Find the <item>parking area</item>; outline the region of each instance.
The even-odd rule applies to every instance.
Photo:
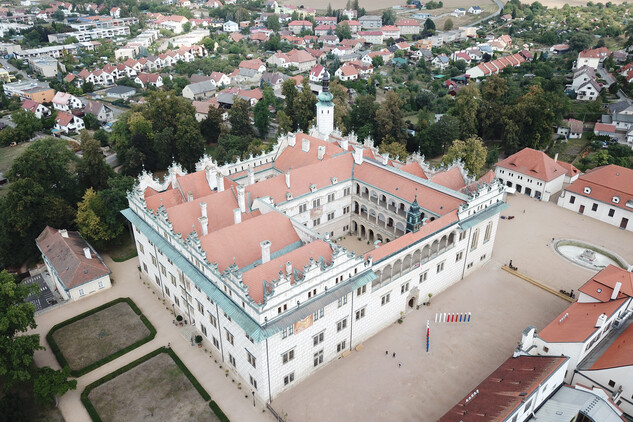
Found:
[[[36,284],[39,290],[39,294],[32,294],[27,297],[26,301],[34,304],[37,312],[54,305],[58,303],[59,299],[51,290],[45,280],[43,273],[41,273],[23,280],[21,284],[29,285]]]
[[[619,254],[629,263],[633,263],[633,235],[609,225],[561,208],[552,203],[543,203],[519,194],[508,198],[511,207],[503,213],[516,218],[500,220],[493,257],[486,266],[434,298],[431,305],[412,312],[406,316],[403,323],[388,327],[366,342],[362,350],[330,364],[274,400],[272,406],[290,422],[330,420],[368,420],[431,421],[439,418],[512,354],[520,339],[522,330],[531,325],[542,329],[570,303],[499,269],[511,259],[520,272],[556,289],[576,289],[595,273],[563,259],[551,247],[552,239],[575,239],[588,242]],[[471,323],[435,324],[435,313],[472,312]],[[426,352],[426,322],[430,320],[430,350]]]

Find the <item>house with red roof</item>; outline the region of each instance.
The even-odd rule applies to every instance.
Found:
[[[83,239],[79,232],[62,229],[55,229],[47,225],[35,242],[42,255],[46,267],[55,284],[57,290],[64,300],[77,300],[111,287],[110,270],[96,251],[88,242]]]
[[[81,100],[73,95],[69,93],[58,91],[55,95],[52,102],[55,110],[68,111],[83,108],[83,104]]]
[[[358,79],[359,75],[358,70],[353,66],[347,63],[345,64],[335,71],[335,76],[342,81],[350,81]]]
[[[575,64],[575,68],[579,68],[583,66],[587,66],[597,71],[598,66],[611,54],[610,50],[606,47],[599,47],[601,48],[590,49],[584,50],[578,53],[578,57]]]
[[[592,169],[565,188],[558,200],[558,205],[575,212],[591,217],[620,228],[624,230],[633,231],[633,170],[612,164]]]
[[[395,25],[400,31],[400,35],[405,35],[420,34],[420,22],[416,20],[412,19],[400,19],[396,20]]]
[[[266,65],[259,59],[252,59],[248,60],[245,60],[241,61],[239,65],[239,69],[250,69],[255,71],[259,73],[262,73],[266,71]]]
[[[336,36],[336,25],[332,24],[319,24],[321,25],[317,25],[314,29],[314,35],[319,37],[328,35],[332,35]],[[337,39],[338,41],[338,36]]]
[[[162,76],[158,74],[152,73],[148,73],[140,72],[133,81],[138,84],[143,88],[147,88],[149,86],[153,86],[159,89],[163,84]]]
[[[30,99],[25,99],[22,104],[21,108],[27,111],[31,112],[39,119],[50,116],[51,112],[50,108],[47,107],[40,103]]]
[[[349,28],[352,35],[357,34],[361,29],[361,24],[356,20],[346,20],[339,22],[338,25],[342,25],[344,24],[348,25]]]
[[[321,65],[314,65],[310,71],[309,78],[310,82],[317,83],[321,83],[323,77],[326,71],[325,67]]]
[[[60,111],[57,113],[56,120],[55,129],[62,132],[66,133],[73,132],[78,132],[84,129],[85,125],[82,119],[68,112],[64,111]]]
[[[296,21],[292,21],[288,24],[288,28],[293,34],[298,35],[303,31],[309,31],[311,32],[313,28],[313,23],[309,21],[305,20],[294,20]]]
[[[520,151],[499,162],[495,166],[495,176],[509,188],[509,192],[518,192],[543,201],[549,201],[550,197],[558,192],[562,189],[566,179],[573,176],[568,170],[559,164],[557,156],[553,159],[543,152],[529,148],[525,148]]]
[[[386,25],[382,27],[381,26],[380,32],[381,31],[383,35],[383,39],[387,39],[391,38],[395,39],[400,38],[401,34],[400,30],[397,26],[393,25]]]

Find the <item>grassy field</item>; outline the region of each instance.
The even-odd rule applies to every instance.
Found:
[[[113,246],[102,252],[104,252],[110,255],[113,261],[118,262],[123,262],[128,260],[137,256],[138,254],[135,243],[127,230],[122,236],[122,240],[120,245]]]
[[[16,146],[12,147],[0,147],[0,173],[3,173],[6,177],[6,174],[10,169],[12,165],[16,158],[20,156],[24,150],[28,147],[29,143],[21,143]],[[9,184],[4,184],[6,185],[0,186],[0,197],[4,197],[7,193]]]
[[[137,315],[127,303],[123,302],[109,307],[56,330],[52,335],[60,350],[72,370],[79,370],[107,357],[124,348],[150,335],[150,332]]]
[[[139,422],[149,420],[156,422],[185,421],[197,422],[208,421],[215,422],[220,421],[211,410],[208,404],[174,361],[167,353],[161,353],[111,380],[95,388],[89,393],[88,398],[101,418],[105,422],[114,421]]]

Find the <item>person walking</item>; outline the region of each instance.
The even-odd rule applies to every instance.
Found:
[[[394,351],[392,356],[394,357],[392,358],[395,358],[396,354]]]

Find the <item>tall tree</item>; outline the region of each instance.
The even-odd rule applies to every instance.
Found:
[[[357,97],[349,112],[347,128],[348,132],[354,132],[358,135],[359,139],[363,139],[366,137],[374,137],[374,122],[367,116],[375,116],[379,106],[376,102],[374,97],[369,95],[364,95]]]
[[[483,137],[486,139],[500,139],[503,132],[503,111],[507,103],[508,99],[509,88],[506,79],[498,75],[494,75],[486,80],[481,89],[482,99],[482,103],[480,109],[480,125]]]
[[[405,144],[407,139],[406,130],[404,122],[404,116],[403,103],[399,96],[394,91],[388,91],[385,101],[375,114],[375,141],[382,142],[386,136],[390,136],[395,142],[399,142]]]
[[[352,37],[351,31],[349,25],[345,22],[341,22],[343,23],[338,24],[336,28],[336,33],[337,37],[341,40],[347,39],[351,39]]]
[[[450,18],[448,18],[444,23],[443,27],[444,31],[449,31],[453,29],[454,24],[452,19]]]
[[[112,168],[106,163],[99,142],[91,138],[85,130],[81,135],[81,148],[83,156],[78,165],[79,182],[83,189],[91,187],[97,190],[100,190],[106,187],[108,179],[114,175]]]
[[[209,143],[216,143],[218,139],[223,133],[225,131],[225,127],[223,123],[223,110],[210,106],[207,116],[200,124],[202,134],[205,140]]]
[[[381,154],[388,153],[389,157],[394,160],[405,161],[408,156],[408,153],[404,144],[397,142],[390,141],[390,137],[388,137],[379,145],[379,151]]]
[[[481,95],[476,84],[473,82],[463,87],[458,93],[455,99],[454,115],[456,115],[460,120],[461,137],[466,138],[477,135],[478,131],[478,111],[481,100]]]
[[[282,110],[280,110],[277,114],[278,128],[279,126],[278,132],[281,136],[281,134],[285,134],[291,132],[293,129],[292,121],[290,117]]]
[[[18,383],[27,383],[31,385],[38,400],[47,404],[51,403],[55,395],[62,395],[70,389],[75,389],[77,382],[73,380],[68,380],[68,370],[62,371],[56,371],[48,367],[36,369],[33,358],[35,351],[44,349],[40,344],[39,334],[25,334],[28,330],[36,328],[34,314],[36,306],[24,300],[33,292],[33,286],[18,284],[13,276],[5,270],[0,273],[0,339],[0,377],[2,377],[4,393],[10,392]],[[8,416],[8,420],[12,420],[11,416],[4,413],[3,418]]]
[[[195,165],[200,159],[204,153],[204,145],[198,123],[193,115],[190,114],[180,115],[177,126],[176,135],[176,141],[175,146],[179,162],[190,172],[195,171]],[[247,123],[250,125],[250,119],[247,119]]]
[[[299,129],[306,132],[316,117],[316,98],[310,88],[308,78],[303,78],[302,90],[299,94],[295,105],[297,112],[297,121]]]
[[[330,85],[330,91],[333,95],[334,111],[334,127],[344,133],[346,132],[346,128],[345,123],[346,123],[349,111],[348,104],[348,96],[345,88],[335,79]]]
[[[435,31],[436,27],[435,24],[432,19],[428,18],[427,18],[424,24],[424,29],[427,31]]]
[[[259,136],[262,138],[266,138],[267,136],[270,123],[270,114],[267,103],[264,101],[259,101],[254,108],[254,123],[258,130]]]
[[[249,109],[249,105],[244,99],[236,99],[229,112],[229,121],[231,125],[231,134],[242,137],[248,138],[252,138],[254,134],[253,128],[250,122]]]
[[[284,96],[285,114],[291,119],[292,125],[292,130],[295,130],[297,127],[297,113],[296,106],[295,102],[297,101],[298,93],[296,86],[296,83],[294,79],[288,79],[282,83],[282,95]]]
[[[476,177],[485,164],[487,155],[487,150],[482,141],[476,137],[471,137],[465,141],[459,140],[455,140],[449,148],[447,152],[442,159],[442,163],[447,165],[456,160],[461,160],[464,164],[464,168],[467,169],[470,176]]]

